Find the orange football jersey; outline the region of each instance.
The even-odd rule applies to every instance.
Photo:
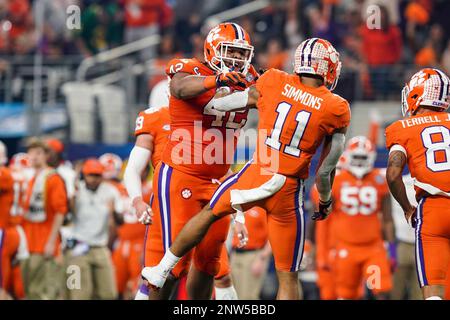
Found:
[[[317,149],[322,143],[325,136],[330,135],[336,130],[349,125],[351,115],[348,102],[341,97],[332,93],[324,86],[316,88],[306,86],[302,84],[298,75],[291,74],[275,69],[269,69],[257,80],[256,87],[260,94],[257,106],[259,113],[258,141],[255,154],[255,162],[273,172],[277,172],[284,175],[293,176],[304,179],[308,177],[310,162]]]
[[[379,169],[375,169],[360,179],[357,178],[348,171],[344,170],[340,171],[335,177],[332,190],[332,197],[334,201],[332,214],[334,232],[338,243],[343,242],[347,244],[362,245],[371,244],[378,241],[382,241],[382,228],[380,216],[381,212],[383,198],[389,195],[388,187],[385,178],[384,170]]]
[[[135,135],[136,136],[143,134],[149,134],[153,136],[153,149],[151,161],[154,169],[161,159],[162,153],[167,142],[170,131],[170,116],[168,107],[162,107],[160,108],[150,108],[146,110],[140,112],[136,120]]]
[[[412,177],[417,180],[416,185],[416,189],[420,189],[417,185],[421,183],[426,185],[430,185],[445,192],[450,192],[450,114],[442,112],[433,112],[425,114],[413,116],[399,120],[390,125],[386,130],[386,145],[388,149],[396,145],[400,146],[406,152],[407,156],[408,166]]]
[[[46,220],[42,222],[34,222],[29,220],[25,217],[23,224],[23,228],[27,238],[28,248],[30,253],[42,254],[51,232],[54,220],[56,214],[61,214],[66,215],[69,209],[68,206],[68,202],[67,193],[64,181],[58,174],[52,174],[47,177],[45,184],[45,193],[44,197]],[[37,175],[35,175],[28,183],[24,205],[24,211],[27,212],[33,207],[32,198],[33,188]],[[59,249],[60,239],[58,238],[54,254],[56,257],[59,253]]]
[[[210,102],[217,90],[211,89],[204,93],[191,99],[182,100],[172,96],[170,98],[169,107],[171,122],[171,130],[169,142],[163,152],[162,161],[170,166],[186,173],[207,179],[218,179],[225,175],[233,161],[237,140],[236,130],[244,126],[247,120],[248,111],[230,112],[223,112],[213,109]],[[214,71],[205,64],[195,59],[174,59],[169,62],[166,72],[169,77],[173,77],[177,73],[187,73],[192,75],[207,76],[214,75]],[[246,79],[256,79],[256,73],[252,67]]]
[[[12,207],[14,198],[14,183],[13,178],[9,169],[5,167],[0,167],[0,228],[6,228],[10,223],[10,211]]]
[[[11,172],[13,178],[14,184],[14,192],[13,205],[11,209],[10,216],[10,225],[18,225],[22,224],[24,214],[23,210],[27,187],[28,182],[26,176],[22,170],[14,170],[14,168]]]

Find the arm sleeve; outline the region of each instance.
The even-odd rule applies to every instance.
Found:
[[[132,200],[137,197],[142,196],[142,189],[141,174],[147,165],[151,154],[149,150],[135,145],[130,154],[126,169],[124,175],[124,183],[127,190],[129,196]]]

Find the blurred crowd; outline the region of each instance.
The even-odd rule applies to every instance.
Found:
[[[341,53],[344,67],[344,75],[338,91],[349,99],[374,99],[387,98],[401,86],[404,78],[419,67],[434,66],[450,72],[450,59],[449,24],[450,2],[443,0],[272,0],[266,9],[236,19],[250,33],[255,49],[255,63],[262,68],[290,69],[292,52],[303,38],[317,36],[331,41]],[[173,56],[195,56],[202,57],[204,36],[210,26],[203,26],[208,16],[251,1],[245,0],[64,0],[59,1],[45,0],[0,0],[0,55],[25,55],[40,52],[50,58],[72,55],[89,56],[153,34],[162,34],[162,41],[157,49],[150,48],[142,53],[143,58],[156,58],[156,66],[162,66]],[[67,26],[67,18],[73,16],[65,10],[72,5],[80,6],[81,29],[70,30]],[[39,20],[39,12],[43,13],[42,37],[36,27]],[[150,80],[150,86],[157,82],[157,78]]]

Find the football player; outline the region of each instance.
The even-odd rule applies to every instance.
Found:
[[[341,66],[338,53],[328,41],[318,38],[306,39],[295,51],[294,75],[275,69],[268,70],[257,80],[256,84],[243,91],[234,91],[228,95],[214,97],[212,101],[215,110],[224,111],[248,110],[248,108],[257,108],[259,112],[258,142],[254,157],[236,174],[228,178],[215,192],[208,206],[187,223],[157,266],[152,268],[145,268],[142,273],[152,288],[162,288],[170,272],[182,265],[183,257],[196,245],[204,241],[205,235],[214,230],[217,224],[227,220],[228,215],[234,211],[243,212],[254,206],[259,206],[266,210],[268,217],[269,239],[273,251],[279,284],[277,299],[299,299],[298,273],[303,253],[305,223],[302,208],[304,185],[304,179],[308,178],[310,161],[323,141],[324,145],[316,179],[319,195],[319,211],[311,218],[318,220],[326,218],[330,211],[332,182],[336,165],[344,149],[345,133],[350,121],[350,110],[348,101],[330,91],[335,88],[339,77]]]
[[[335,277],[336,291],[338,299],[356,299],[360,297],[359,293],[362,281],[367,279],[367,285],[378,299],[387,299],[392,286],[390,263],[386,249],[383,242],[383,237],[389,244],[389,252],[393,262],[395,257],[395,237],[392,217],[390,196],[384,174],[381,169],[374,169],[374,163],[376,156],[375,148],[371,141],[363,136],[357,136],[349,140],[345,155],[347,161],[343,169],[335,176],[332,194],[334,200],[333,215],[332,233],[336,243],[336,254],[333,268]]]
[[[386,144],[389,151],[389,157],[386,175],[391,193],[403,209],[406,219],[415,228],[416,240],[416,265],[419,283],[422,289],[424,298],[428,300],[440,300],[444,298],[446,276],[448,277],[448,268],[450,257],[450,115],[444,111],[448,110],[450,82],[448,76],[438,69],[430,68],[425,68],[414,74],[402,90],[402,113],[405,118],[395,122],[386,129]],[[407,165],[415,181],[416,197],[418,201],[418,207],[413,206],[408,199],[402,177],[403,168]]]
[[[156,166],[153,188],[155,195],[152,207],[154,213],[153,222],[149,227],[146,245],[146,266],[151,267],[157,265],[183,226],[209,202],[217,186],[215,182],[227,174],[234,155],[237,139],[236,131],[246,123],[248,110],[236,112],[216,110],[212,108],[212,99],[216,93],[216,89],[225,86],[233,87],[237,90],[243,90],[253,82],[258,75],[251,65],[253,54],[253,47],[250,43],[250,37],[244,29],[235,23],[222,23],[209,32],[204,45],[204,61],[193,59],[174,59],[169,62],[165,72],[170,78],[170,95],[169,110],[171,121],[170,138],[163,151],[161,162]],[[212,294],[212,283],[220,268],[220,254],[229,229],[230,218],[215,223],[203,241],[192,251],[188,253],[170,275],[170,280],[162,291],[153,294],[151,298],[165,298],[169,296],[175,282],[190,270],[187,285],[189,297],[195,299],[209,299]]]

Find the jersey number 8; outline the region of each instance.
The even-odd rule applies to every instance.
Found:
[[[427,166],[431,171],[436,172],[446,171],[450,170],[450,132],[448,128],[443,126],[432,126],[424,129],[421,134],[423,145],[426,149],[426,160]],[[442,161],[438,161],[435,157],[440,155],[444,158]],[[438,138],[437,141],[433,141],[434,136]]]

